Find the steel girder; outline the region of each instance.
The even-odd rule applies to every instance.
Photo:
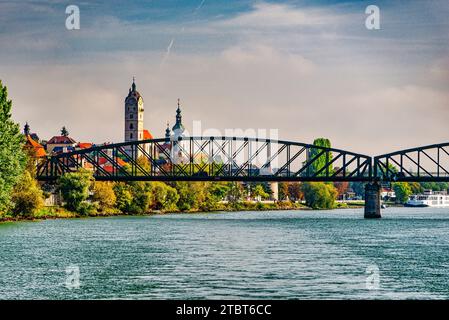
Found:
[[[295,142],[253,138],[227,137],[185,137],[175,140],[155,139],[97,146],[91,148],[50,156],[39,162],[37,166],[37,178],[42,181],[53,181],[65,173],[72,172],[85,168],[92,171],[96,180],[105,181],[370,181],[373,177],[371,157],[347,151]]]
[[[378,156],[374,158],[374,177],[380,180],[394,182],[394,181],[415,182],[449,182],[449,143],[442,143],[398,151],[391,153]]]

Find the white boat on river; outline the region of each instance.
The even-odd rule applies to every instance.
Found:
[[[405,205],[411,207],[449,207],[449,195],[445,192],[435,192],[428,190],[422,194],[414,195],[410,196],[408,200]]]

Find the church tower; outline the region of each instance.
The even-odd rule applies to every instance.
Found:
[[[144,139],[144,110],[143,99],[139,92],[136,89],[135,79],[133,77],[133,82],[128,94],[125,100],[125,137],[124,141],[129,142]]]
[[[187,160],[186,159],[185,160],[181,151],[183,149],[185,149],[185,142],[181,141],[178,141],[179,138],[183,138],[185,136],[184,133],[185,129],[182,123],[182,119],[180,103],[180,99],[178,99],[178,104],[176,112],[176,120],[175,124],[172,128],[173,134],[173,141],[174,139],[171,157],[173,162],[179,164],[179,163],[183,163]]]
[[[184,137],[184,133],[185,129],[182,123],[182,118],[180,104],[180,99],[178,99],[178,104],[176,112],[176,120],[175,124],[172,129],[174,135],[174,139],[177,140],[179,136],[180,137]]]
[[[165,143],[168,144],[170,143],[171,136],[171,132],[169,126],[169,122],[167,122],[167,127],[165,131]]]

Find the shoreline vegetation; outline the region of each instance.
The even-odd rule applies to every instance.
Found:
[[[38,212],[31,216],[20,216],[6,215],[0,218],[0,223],[28,221],[38,221],[56,219],[74,219],[100,217],[148,216],[174,214],[204,214],[225,213],[251,211],[282,211],[301,210],[308,211],[314,209],[305,205],[304,203],[295,203],[287,201],[258,202],[252,201],[237,202],[237,206],[223,203],[222,206],[210,211],[198,210],[181,211],[179,210],[152,210],[145,213],[124,213],[118,210],[112,210],[105,212],[93,212],[86,215],[69,210],[61,206],[44,207]],[[349,209],[363,208],[364,202],[359,200],[358,202],[336,203],[335,208],[323,209],[324,210]]]

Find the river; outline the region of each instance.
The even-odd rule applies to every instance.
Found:
[[[122,217],[51,220],[0,224],[0,299],[270,299],[449,299],[449,209],[421,208],[386,208],[381,220],[363,220],[363,210],[247,212],[200,214],[180,214],[134,217]]]

